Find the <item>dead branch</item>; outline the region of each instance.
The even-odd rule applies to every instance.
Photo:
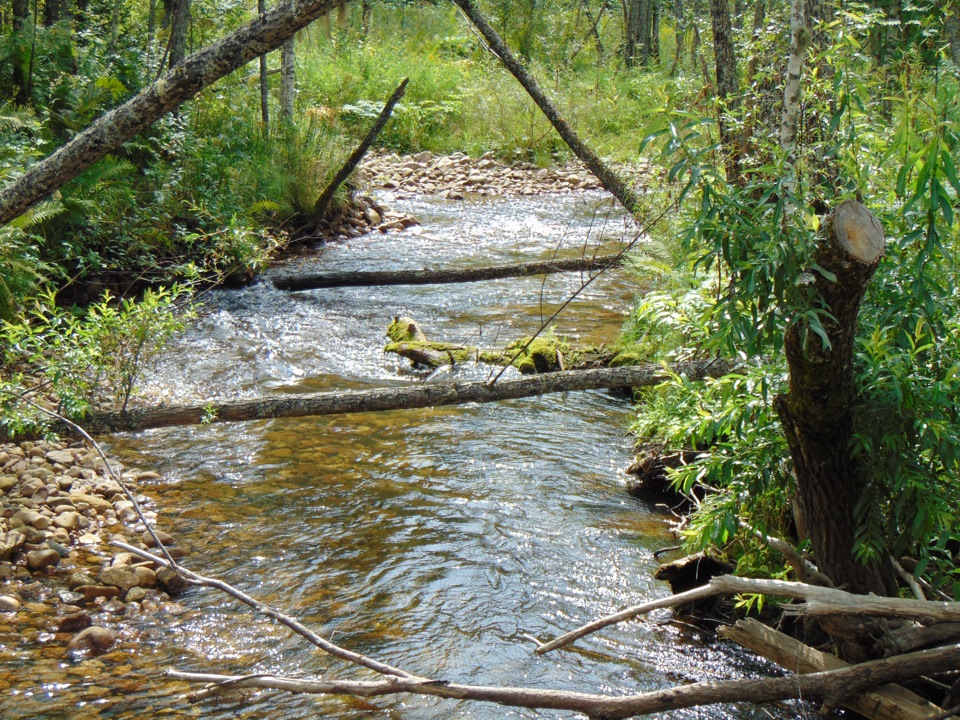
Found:
[[[794,698],[821,699],[844,698],[879,684],[899,681],[949,668],[960,662],[960,644],[837,669],[798,676],[765,679],[695,683],[641,694],[616,697],[567,691],[505,687],[476,686],[410,677],[393,677],[378,681],[355,681],[331,679],[309,680],[270,676],[239,676],[170,672],[170,677],[196,683],[230,683],[229,689],[256,688],[315,694],[341,694],[370,697],[407,693],[453,699],[491,702],[513,707],[571,710],[598,719],[613,720],[703,705],[733,702],[761,703]]]
[[[544,654],[611,625],[635,618],[656,609],[671,607],[722,594],[752,593],[804,600],[807,602],[784,607],[784,612],[791,615],[823,616],[828,615],[860,615],[914,619],[927,624],[960,620],[960,602],[926,601],[858,595],[839,590],[802,583],[777,580],[743,578],[731,575],[724,575],[713,579],[703,587],[626,609],[615,614],[601,618],[540,646],[536,650],[537,654]]]
[[[721,627],[719,632],[721,636],[775,662],[788,671],[803,674],[850,667],[848,663],[834,656],[818,651],[789,636],[775,630],[752,618],[746,618],[731,626]],[[932,714],[942,712],[940,708],[899,685],[881,685],[861,693],[826,701],[832,705],[841,705],[872,720],[925,720]]]
[[[352,663],[365,667],[383,675],[422,682],[428,682],[427,678],[421,678],[400,669],[338,646],[326,640],[292,617],[261,602],[221,580],[202,576],[185,568],[181,565],[175,565],[188,584],[217,589],[252,608],[256,611],[279,622],[326,653]],[[145,550],[120,541],[112,541],[111,544],[135,555],[166,567],[175,567],[170,562]]]
[[[329,204],[338,188],[354,171],[374,141],[388,121],[396,105],[404,95],[409,79],[405,78],[396,89],[387,102],[376,121],[362,141],[352,153],[316,201],[313,211],[313,217],[315,221],[322,220]]]
[[[640,366],[556,372],[503,381],[495,385],[480,381],[423,384],[414,386],[306,394],[292,394],[236,401],[214,401],[193,405],[174,405],[152,408],[130,409],[125,412],[94,412],[84,421],[89,433],[129,432],[152,428],[285,417],[297,417],[433,407],[476,402],[481,403],[535,396],[549,393],[624,387],[642,387],[656,385],[667,379],[669,371],[696,380],[717,376],[730,371],[730,364],[715,361],[681,363],[668,368],[650,364]]]
[[[499,35],[480,13],[470,0],[453,0],[455,4],[469,19],[485,38],[489,47],[508,70],[521,84],[572,151],[600,181],[604,188],[609,192],[636,218],[640,206],[639,199],[623,178],[603,162],[600,158],[577,134],[545,94],[531,74],[522,66]]]

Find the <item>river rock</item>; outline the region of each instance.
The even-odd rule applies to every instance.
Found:
[[[154,527],[153,532],[159,540],[164,546],[168,546],[173,545],[174,539],[171,535]],[[152,548],[156,547],[156,542],[150,532],[144,531],[141,536],[142,541],[148,548]]]
[[[0,492],[1,490],[4,494],[18,484],[19,480],[16,476],[2,476],[0,479]]]
[[[11,556],[22,548],[26,541],[25,534],[16,530],[11,530],[10,532],[0,533],[0,560],[9,560]]]
[[[125,597],[126,603],[131,603],[135,602],[140,603],[148,596],[148,591],[143,587],[138,586],[130,589]]]
[[[98,585],[83,585],[76,588],[77,592],[83,595],[85,601],[90,602],[100,597],[109,599],[120,595],[120,589],[114,586]]]
[[[9,595],[0,595],[0,612],[7,613],[15,613],[19,611],[21,607],[21,603],[15,598]]]
[[[57,632],[75,632],[91,626],[93,620],[85,611],[80,611],[62,615],[54,620],[53,624]]]
[[[156,586],[157,578],[155,571],[148,567],[140,565],[132,568],[138,578],[137,587],[146,588],[152,588]]]
[[[68,530],[79,530],[81,515],[75,511],[65,511],[56,516],[53,521],[53,524],[58,527]]]
[[[188,587],[188,583],[175,571],[170,568],[164,566],[159,568],[156,572],[157,581],[166,592],[172,596],[181,593]]]
[[[45,453],[45,459],[52,464],[60,464],[64,466],[68,466],[73,464],[75,460],[75,456],[73,452],[68,450],[56,450]]]
[[[85,585],[90,586],[95,585],[96,581],[94,577],[85,571],[77,571],[70,575],[68,582],[68,588],[71,590],[75,590],[80,587]]]
[[[101,654],[110,648],[115,641],[114,634],[108,629],[97,626],[91,626],[82,631],[72,638],[67,647],[68,651],[77,652],[84,652],[89,651],[94,654]]]
[[[111,586],[126,590],[139,584],[139,578],[136,572],[128,567],[110,567],[102,570],[98,575],[99,582],[103,585]]]
[[[30,570],[35,571],[48,567],[53,567],[60,563],[61,557],[59,553],[53,549],[48,548],[28,552],[26,556],[27,565]]]
[[[22,525],[30,526],[42,531],[50,527],[51,520],[47,517],[34,510],[28,509],[24,509],[14,514],[11,520],[11,527],[18,527],[18,522]]]

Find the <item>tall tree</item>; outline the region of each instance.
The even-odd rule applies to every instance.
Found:
[[[710,0],[710,8],[714,41],[718,110],[718,119],[721,142],[725,156],[727,180],[735,184],[740,183],[740,155],[739,140],[732,118],[739,105],[739,92],[737,76],[737,66],[728,0]]]
[[[292,120],[294,114],[296,90],[296,68],[295,64],[296,42],[295,37],[291,36],[281,47],[281,113],[287,120]]]
[[[29,7],[29,0],[12,0],[12,26],[17,43],[13,59],[13,84],[16,89],[14,101],[16,105],[27,105],[30,101],[27,73],[25,71],[26,54],[24,50],[24,34],[30,18]]]

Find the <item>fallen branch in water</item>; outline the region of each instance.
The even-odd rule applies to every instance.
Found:
[[[468,269],[375,271],[359,272],[328,272],[299,276],[286,276],[273,279],[273,285],[280,290],[292,291],[338,287],[445,284],[475,282],[567,272],[590,272],[614,266],[622,260],[622,253],[592,257],[582,257],[499,265]]]
[[[793,615],[821,616],[828,615],[861,615],[912,619],[927,623],[960,621],[960,602],[927,601],[859,595],[840,590],[802,583],[777,580],[743,578],[731,575],[723,575],[712,579],[708,584],[689,591],[632,607],[594,621],[539,646],[535,652],[542,655],[611,625],[638,617],[657,609],[671,607],[719,595],[749,593],[799,599],[807,602],[784,607],[784,612]]]
[[[119,412],[93,413],[84,421],[89,433],[102,433],[137,431],[153,428],[286,417],[299,417],[433,407],[470,403],[493,402],[559,392],[631,387],[648,387],[665,381],[671,372],[697,380],[719,376],[730,371],[731,365],[720,361],[680,363],[670,367],[651,365],[547,373],[492,384],[478,381],[472,382],[430,383],[413,386],[307,394],[294,394],[235,401],[213,401],[201,404],[138,409]]]
[[[824,700],[834,702],[879,684],[900,681],[953,668],[960,660],[960,644],[806,675],[762,679],[695,683],[646,693],[618,697],[575,692],[530,688],[477,686],[419,678],[388,678],[380,681],[312,680],[263,675],[243,676],[219,675],[170,671],[171,677],[189,682],[211,684],[198,697],[208,697],[216,693],[219,685],[226,683],[225,691],[246,688],[270,689],[313,694],[332,694],[374,697],[404,693],[462,700],[486,701],[513,707],[571,710],[596,719],[613,720],[710,704],[742,702],[760,703],[799,698]]]

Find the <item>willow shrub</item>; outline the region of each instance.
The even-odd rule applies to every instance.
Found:
[[[872,99],[879,80],[864,63],[837,63],[832,76],[806,89],[812,119],[834,130],[800,149],[798,191],[792,196],[776,147],[761,145],[756,157],[771,157],[768,164],[754,164],[738,187],[728,184],[716,168],[712,127],[674,116],[656,134],[671,178],[686,188],[687,229],[683,237],[691,280],[685,287],[639,301],[626,333],[665,359],[693,354],[733,357],[744,362],[738,372],[711,382],[693,383],[680,376],[646,394],[634,430],[639,436],[663,438],[669,445],[701,451],[696,460],[672,472],[673,483],[684,492],[699,484],[706,497],[691,521],[688,539],[695,546],[743,547],[752,543],[740,520],[776,534],[791,535],[793,482],[789,455],[771,401],[786,389],[787,375],[781,352],[784,328],[801,316],[815,328],[822,312],[806,278],[820,222],[803,198],[820,197],[830,208],[855,193],[881,218],[888,246],[862,305],[854,368],[859,394],[854,409],[855,433],[850,452],[859,457],[865,490],[858,512],[857,551],[863,559],[907,555],[918,559],[917,575],[960,592],[960,533],[956,501],[960,494],[960,313],[956,257],[959,237],[954,212],[960,192],[957,169],[960,109],[955,78],[908,55],[901,62],[899,94],[887,101],[891,122],[877,123],[884,109]],[[831,169],[828,184],[818,171]]]

